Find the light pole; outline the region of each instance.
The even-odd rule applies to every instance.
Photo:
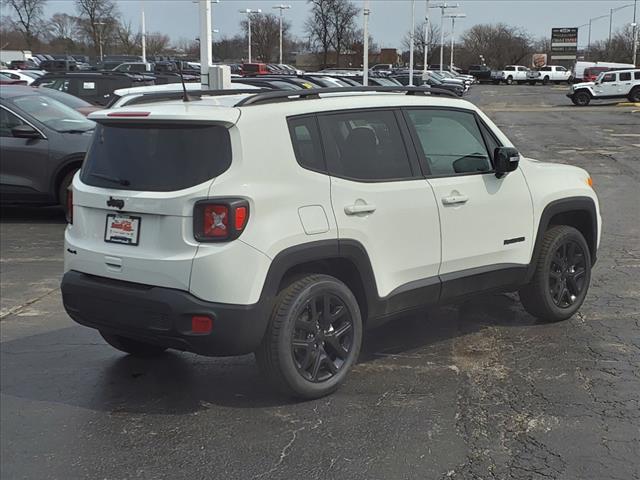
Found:
[[[280,9],[279,22],[279,31],[280,35],[279,40],[279,63],[283,65],[283,11],[291,8],[291,5],[279,4],[281,5],[273,6],[273,9]]]
[[[589,20],[588,26],[589,24],[588,39],[587,51],[590,55],[591,32],[592,22],[600,19],[605,18],[609,15],[603,15],[601,16],[596,17],[589,19]]]
[[[413,86],[413,80],[414,58],[414,54],[415,32],[415,0],[412,0],[411,7],[411,19],[410,42],[410,47],[409,70],[409,86]]]
[[[440,28],[441,32],[440,47],[440,62],[439,69],[441,73],[443,71],[444,51],[444,18],[446,9],[453,8],[457,8],[460,4],[448,4],[445,2],[435,7],[441,9],[441,24]]]
[[[629,4],[619,7],[610,9],[609,20],[610,20],[609,25],[609,32],[608,47],[610,48],[611,41],[612,37],[612,23],[613,13],[622,9],[634,6],[633,4]]]
[[[262,13],[262,9],[250,9],[242,9],[238,11],[241,13],[247,15],[248,27],[248,63],[252,63],[252,54],[251,47],[252,49],[251,34],[251,14],[258,14]]]
[[[141,2],[141,39],[142,55],[142,59],[145,64],[146,62],[146,27],[144,7],[144,2]]]
[[[363,86],[368,86],[369,61],[368,54],[369,45],[368,38],[368,18],[370,14],[369,4],[369,0],[364,0],[363,17]]]
[[[444,16],[452,19],[451,29],[450,62],[450,71],[453,71],[454,48],[454,38],[455,18],[465,18],[467,14],[461,13],[454,14],[449,14]]]
[[[93,24],[98,34],[99,51],[100,59],[101,64],[103,61],[103,54],[102,35],[102,29],[97,26],[102,26],[106,24],[105,22],[94,22]]]
[[[637,66],[637,55],[638,33],[637,35],[638,26],[636,18],[637,0],[634,0],[634,10],[632,28],[633,39],[632,54],[632,63]]]

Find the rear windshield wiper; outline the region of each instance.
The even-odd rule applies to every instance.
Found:
[[[122,186],[128,186],[130,185],[130,181],[126,180],[99,173],[89,173],[89,175],[98,178],[106,180],[110,182],[118,184]]]

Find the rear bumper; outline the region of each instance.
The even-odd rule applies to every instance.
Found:
[[[119,335],[162,346],[209,356],[241,355],[253,352],[260,344],[268,322],[268,312],[263,303],[248,305],[223,304],[203,301],[184,291],[120,281],[81,273],[76,271],[69,271],[64,275],[61,286],[64,307],[73,320],[80,324],[109,333]],[[213,318],[213,329],[209,334],[191,332],[191,317],[198,315]]]

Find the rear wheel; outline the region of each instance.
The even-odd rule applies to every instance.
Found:
[[[167,348],[142,342],[129,338],[118,335],[108,334],[100,331],[100,334],[107,343],[118,350],[139,357],[151,357],[161,355]]]
[[[591,260],[588,246],[582,234],[575,228],[568,226],[554,226],[545,233],[540,254],[538,258],[534,275],[530,283],[522,288],[519,292],[520,299],[526,311],[532,315],[546,321],[558,321],[567,319],[574,315],[581,306],[586,296],[590,281],[591,267]]]
[[[590,103],[591,99],[591,95],[587,92],[583,91],[577,91],[579,92],[575,92],[572,98],[573,103],[578,106],[586,106]]]
[[[628,98],[630,102],[640,102],[640,87],[634,87],[631,91]]]
[[[293,282],[278,294],[267,331],[261,345],[255,355],[261,369],[278,389],[291,396],[308,399],[317,398],[330,394],[338,388],[357,359],[361,347],[363,327],[359,306],[353,294],[345,284],[333,277],[325,275],[309,275]]]

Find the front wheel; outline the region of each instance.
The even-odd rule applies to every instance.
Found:
[[[116,349],[134,356],[141,357],[150,357],[157,356],[163,353],[167,349],[164,347],[158,346],[118,335],[108,334],[100,331],[100,334],[107,343]]]
[[[543,79],[542,84],[545,85],[549,84],[550,79],[548,78],[550,77],[546,76]]]
[[[281,291],[277,298],[267,331],[261,345],[255,354],[259,366],[276,388],[288,395],[306,399],[318,398],[334,392],[343,381],[358,357],[362,341],[363,324],[358,304],[354,296],[347,286],[336,278],[326,275],[309,275],[293,282]]]
[[[573,95],[572,100],[575,105],[580,106],[588,106],[591,100],[591,96],[589,93],[582,91],[578,91]]]
[[[591,269],[591,261],[589,248],[582,234],[575,228],[568,226],[554,226],[545,233],[542,243],[542,247],[535,267],[535,271],[530,283],[522,288],[519,292],[520,299],[526,311],[532,315],[545,321],[553,322],[568,319],[578,311],[584,301],[590,283]]]
[[[506,80],[507,85],[512,85],[513,83],[513,77],[511,76],[509,76]]]

